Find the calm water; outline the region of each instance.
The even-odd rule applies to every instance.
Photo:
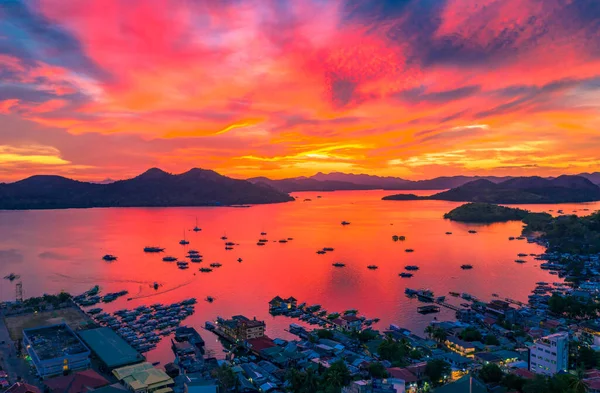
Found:
[[[447,295],[448,291],[467,292],[486,300],[494,293],[524,301],[538,280],[553,282],[558,279],[539,269],[532,257],[523,265],[514,263],[518,253],[541,253],[542,247],[522,241],[509,241],[507,237],[520,235],[522,223],[516,222],[488,225],[467,225],[443,220],[443,214],[460,204],[440,201],[380,201],[390,191],[345,191],[329,193],[297,193],[297,202],[246,208],[126,208],[46,211],[0,211],[0,277],[13,272],[21,275],[25,298],[63,290],[78,294],[98,283],[105,293],[127,289],[136,299],[128,302],[125,297],[103,307],[108,311],[145,304],[176,302],[188,297],[198,297],[197,312],[184,323],[198,327],[219,315],[224,317],[241,314],[266,320],[270,337],[291,337],[284,331],[294,319],[269,316],[267,302],[276,295],[295,297],[310,304],[319,303],[330,312],[356,308],[369,318],[381,317],[380,329],[394,323],[420,333],[432,318],[454,318],[451,311],[425,316],[416,313],[418,302],[404,296],[404,288],[430,288],[438,295]],[[171,255],[183,258],[188,248],[198,249],[204,257],[203,264],[190,264],[190,269],[182,271],[173,263],[162,262],[162,256]],[[600,203],[551,206],[524,206],[531,210],[563,209],[568,214],[576,208],[580,214],[599,209]],[[164,339],[148,358],[165,362],[172,359],[168,341]],[[0,279],[0,297],[4,300],[14,300],[14,283]],[[264,230],[267,239],[295,238],[286,244],[270,242],[262,248],[255,244]],[[420,269],[411,280],[397,277],[407,264],[419,265]],[[217,356],[222,354],[219,344],[211,333],[199,330]],[[209,274],[197,272],[198,266],[206,266],[218,261],[224,265]],[[144,254],[143,247],[150,245],[166,247],[166,254]],[[229,252],[224,249],[223,235],[239,245]],[[100,258],[107,253],[118,255],[118,262],[107,263]],[[323,255],[315,254],[322,247],[333,247],[336,251]],[[191,245],[185,247],[178,244],[184,232]],[[465,272],[459,268],[462,263],[474,264],[474,269]],[[392,242],[393,234],[406,236],[406,242]],[[196,216],[203,232],[193,233]],[[338,260],[348,265],[341,269],[330,265]],[[217,298],[212,305],[202,300],[208,295]],[[157,292],[150,286],[156,281],[163,285]],[[378,271],[367,270],[369,264],[379,265]],[[352,225],[340,226],[342,220],[350,221]],[[415,249],[414,253],[404,253],[405,248]],[[476,229],[478,234],[469,234],[468,229]],[[450,302],[461,303],[451,297]]]

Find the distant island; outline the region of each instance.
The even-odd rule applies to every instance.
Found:
[[[467,203],[452,210],[444,215],[444,218],[454,221],[473,223],[490,223],[512,221],[519,221],[524,219],[529,213],[527,210],[507,207],[484,203]]]
[[[38,209],[88,208],[97,207],[160,207],[183,206],[221,206],[276,203],[292,201],[295,199],[285,193],[263,184],[254,184],[247,181],[228,178],[213,171],[196,168],[178,175],[172,175],[157,168],[153,168],[131,179],[102,184],[82,182],[58,176],[35,176],[12,183],[0,184],[0,209],[7,210]]]
[[[525,225],[522,234],[526,235],[548,247],[550,251],[575,254],[595,254],[600,253],[600,212],[595,212],[590,215],[581,217],[574,215],[565,215],[554,217],[547,213],[534,213],[526,210],[483,203],[467,203],[445,214],[444,218],[459,222],[480,223],[490,223],[510,221],[522,221]]]
[[[478,202],[500,204],[534,204],[591,202],[600,200],[600,187],[583,176],[572,176],[565,175],[552,179],[547,179],[539,177],[517,177],[498,183],[483,179],[473,181],[458,187],[426,197],[421,197],[410,194],[398,194],[386,196],[383,200],[439,200],[469,202]]]
[[[474,181],[483,180],[496,184],[502,183],[517,178],[513,177],[481,176],[450,176],[438,177],[431,179],[414,181],[392,176],[380,176],[364,174],[350,174],[337,172],[327,173],[320,172],[312,176],[288,178],[276,180],[265,177],[255,177],[246,179],[255,184],[264,184],[286,193],[302,191],[312,191],[365,190],[383,189],[388,190],[445,190],[459,187]],[[583,173],[577,176],[585,178],[596,184],[600,184],[600,172],[594,173]],[[546,178],[550,180],[555,178]]]

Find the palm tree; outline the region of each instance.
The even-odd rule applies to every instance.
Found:
[[[428,325],[425,330],[425,332],[427,335],[429,339],[431,339],[434,332],[435,332],[435,328],[431,325]]]

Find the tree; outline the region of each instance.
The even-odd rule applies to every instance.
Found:
[[[451,370],[450,364],[441,359],[435,359],[430,361],[426,363],[425,373],[432,383],[432,384],[437,385],[450,374]]]
[[[319,339],[331,339],[335,336],[333,334],[330,330],[322,329],[318,329],[316,332]]]
[[[490,363],[483,366],[479,372],[479,377],[486,383],[499,383],[502,379],[504,375],[502,371],[498,365]]]
[[[466,327],[459,335],[459,337],[463,340],[469,342],[476,341],[480,341],[482,340],[482,336],[481,332],[477,329],[472,327]]]
[[[388,336],[378,347],[378,352],[381,359],[389,361],[393,363],[402,363],[409,352],[410,348],[407,342],[403,340],[399,341],[394,340],[392,337]]]
[[[343,360],[339,360],[331,364],[331,365],[325,372],[323,376],[323,388],[325,389],[334,388],[338,390],[349,383],[351,379],[350,373],[346,365]]]
[[[594,350],[585,346],[581,346],[577,352],[577,364],[584,367],[586,369],[590,369],[596,367],[598,363],[598,356]]]
[[[373,378],[378,379],[385,378],[389,375],[386,369],[382,364],[378,362],[373,362],[375,363],[371,363],[368,367],[368,371],[372,379]]]
[[[312,393],[318,390],[318,381],[317,377],[315,373],[312,369],[308,369],[305,371],[300,371],[293,368],[288,371],[286,375],[286,380],[289,382],[291,391],[297,393]]]
[[[497,337],[493,335],[489,334],[485,336],[485,344],[488,345],[500,345],[500,343]]]
[[[233,392],[237,392],[239,387],[239,381],[233,371],[232,366],[224,365],[214,370],[213,371],[213,376],[221,387],[226,392],[232,391]]]
[[[502,380],[501,382],[509,391],[511,390],[515,390],[519,392],[523,391],[523,388],[526,382],[527,381],[523,378],[514,374],[506,374]]]
[[[446,340],[448,336],[447,332],[444,329],[440,328],[436,328],[433,333],[433,338],[438,342],[442,342]]]

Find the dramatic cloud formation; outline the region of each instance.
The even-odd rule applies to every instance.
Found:
[[[600,168],[600,2],[596,0],[303,0],[175,0],[167,2],[156,0],[9,0],[0,2],[0,180],[13,180],[36,173],[56,173],[90,180],[130,177],[154,165],[178,173],[196,165],[237,177],[268,176],[276,178],[336,170],[420,178],[454,174],[541,175],[595,171]]]

